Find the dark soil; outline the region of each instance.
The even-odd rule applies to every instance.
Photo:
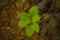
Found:
[[[35,0],[22,0],[24,1],[20,0],[22,1],[18,0],[0,0],[0,31],[1,29],[0,34],[0,40],[60,40],[60,7],[58,7],[54,4],[56,4],[56,1],[54,0],[40,0],[42,1],[38,0],[33,1]],[[38,33],[35,32],[32,36],[31,38],[28,38],[25,32],[25,28],[21,29],[23,28],[18,27],[18,25],[17,25],[20,19],[18,18],[17,13],[19,12],[23,12],[24,11],[28,12],[29,8],[33,5],[37,5],[39,8],[39,15],[42,17],[40,21],[39,22],[40,28],[40,32]]]

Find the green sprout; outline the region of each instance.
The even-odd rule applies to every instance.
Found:
[[[38,10],[38,6],[32,6],[29,11],[29,13],[23,12],[18,13],[18,15],[20,19],[20,22],[19,20],[18,26],[24,28],[22,27],[26,27],[26,34],[29,38],[30,37],[33,35],[34,31],[39,33],[39,26],[38,22],[41,18],[38,13],[39,13]]]

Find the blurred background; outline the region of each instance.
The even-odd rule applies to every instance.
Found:
[[[60,40],[60,0],[0,0],[0,40]],[[29,38],[27,37],[25,32],[25,28],[21,29],[23,28],[18,27],[17,23],[19,22],[19,19],[17,15],[18,12],[28,12],[31,6],[34,6],[32,5],[37,5],[39,8],[39,15],[41,16],[41,20],[39,22],[40,28],[40,32],[38,33],[35,32],[32,36],[32,37]]]

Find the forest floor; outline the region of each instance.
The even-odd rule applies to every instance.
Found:
[[[0,3],[0,31],[1,29],[0,34],[0,40],[60,40],[60,9],[58,6],[57,8],[54,2],[55,1],[45,1],[47,2],[37,0],[33,1],[29,1],[25,0],[25,1],[20,0],[22,1],[16,0],[9,0],[11,1],[6,0],[2,0]],[[17,25],[19,21],[19,19],[17,15],[18,12],[23,12],[24,11],[28,12],[29,8],[33,5],[38,5],[39,9],[39,15],[41,16],[41,20],[39,22],[40,28],[40,32],[38,33],[35,32],[32,36],[33,37],[28,38],[26,35],[25,30],[25,28],[21,29],[21,28],[17,26],[19,25]],[[45,3],[45,4],[44,5],[44,3]],[[42,8],[41,9],[41,7],[42,7]]]

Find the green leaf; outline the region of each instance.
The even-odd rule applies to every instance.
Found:
[[[29,22],[26,23],[25,21],[20,21],[18,24],[18,26],[23,27],[25,27]]]
[[[30,22],[31,21],[25,21],[21,20],[18,24],[18,26],[23,27],[27,26]]]
[[[38,6],[32,6],[29,11],[30,16],[33,17],[33,16],[38,14]]]
[[[18,15],[21,19],[22,20],[26,21],[29,20],[29,15],[25,12],[20,12],[22,13],[18,13]]]
[[[36,22],[40,20],[41,17],[38,15],[34,15],[36,16],[32,17],[32,22]]]
[[[29,25],[27,28],[26,26],[26,34],[29,38],[30,37],[32,36],[34,32]]]
[[[29,9],[29,14],[31,17],[32,18],[32,22],[36,22],[40,20],[41,17],[39,16],[38,11],[38,6],[32,6],[30,10]]]
[[[26,13],[19,13],[18,15],[20,18],[21,19],[19,23],[18,22],[18,26],[23,27],[27,26],[30,22],[29,15]]]
[[[30,37],[33,35],[34,31],[38,32],[39,34],[39,25],[37,23],[33,23],[27,26],[29,27],[26,27],[26,34],[29,38]]]
[[[25,22],[21,21],[18,23],[18,26],[23,27],[25,26]]]
[[[38,23],[34,23],[31,25],[31,29],[39,33],[39,27]]]

